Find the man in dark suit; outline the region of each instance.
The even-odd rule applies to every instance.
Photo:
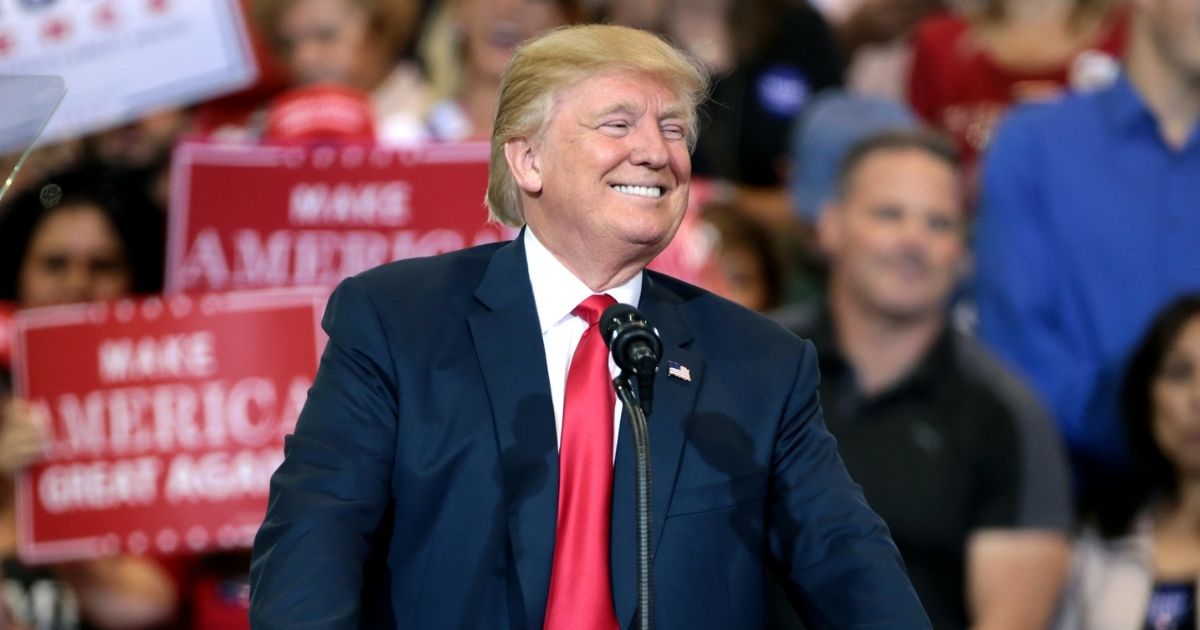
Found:
[[[762,628],[766,581],[782,578],[806,621],[813,627],[925,628],[929,626],[886,529],[849,478],[821,419],[813,348],[767,320],[694,287],[642,269],[670,241],[686,209],[696,106],[705,92],[705,77],[695,64],[654,36],[611,25],[558,30],[520,47],[505,74],[493,138],[488,204],[495,218],[525,228],[514,242],[386,265],[345,281],[331,299],[324,322],[330,341],[284,460],[273,479],[268,513],[255,542],[250,616],[255,627],[562,628],[627,628],[636,614],[632,443],[607,381],[616,373],[594,324],[597,312],[616,301],[636,305],[660,331],[664,348],[649,425],[654,487],[652,533],[656,623],[663,628]]]

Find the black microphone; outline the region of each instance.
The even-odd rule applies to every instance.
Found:
[[[615,362],[622,372],[633,374],[637,378],[639,393],[638,398],[644,414],[649,415],[651,411],[654,378],[662,352],[662,344],[657,332],[637,309],[625,304],[618,303],[607,308],[602,314],[600,320],[600,330],[605,342],[611,351]]]

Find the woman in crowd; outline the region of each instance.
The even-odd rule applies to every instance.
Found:
[[[747,308],[760,312],[767,312],[781,305],[784,296],[786,268],[769,233],[759,224],[747,218],[739,208],[727,204],[713,203],[702,207],[701,216],[704,223],[712,229],[715,237],[714,255],[716,264],[712,270],[716,276],[703,282],[707,288]]]
[[[295,87],[325,84],[338,86],[368,95],[374,115],[375,132],[381,142],[400,145],[411,144],[425,138],[422,121],[429,99],[428,88],[418,65],[405,57],[416,29],[420,7],[417,0],[252,0],[251,14],[256,24],[275,51]]]
[[[579,0],[443,0],[433,10],[421,43],[421,52],[436,91],[441,97],[426,116],[426,127],[434,140],[486,139],[490,137],[502,73],[516,47],[525,40],[552,28],[582,21],[584,13]]]
[[[1064,89],[1086,89],[1100,87],[1115,79],[1124,47],[1127,13],[1114,0],[983,0],[968,4],[973,8],[959,12],[944,12],[928,17],[919,24],[913,37],[913,57],[909,77],[909,99],[915,111],[931,125],[951,135],[959,145],[970,180],[974,181],[975,165],[1002,113],[1013,104],[1053,98]]]
[[[84,166],[31,187],[0,212],[0,300],[12,301],[24,308],[94,300],[114,299],[138,291],[156,291],[161,283],[161,244],[163,240],[161,217],[145,200],[132,199],[116,191],[97,170]],[[16,556],[15,473],[41,455],[42,441],[25,403],[8,395],[6,383],[0,387],[0,558],[3,587],[0,597],[16,628],[141,628],[162,626],[173,618],[178,597],[172,579],[162,566],[149,559],[125,556],[45,567],[24,566]]]
[[[1122,409],[1133,462],[1133,470],[1118,483],[1114,483],[1104,504],[1096,508],[1096,526],[1077,543],[1072,579],[1065,596],[1059,626],[1062,630],[1177,630],[1197,628],[1197,586],[1200,575],[1200,293],[1181,298],[1161,312],[1132,356],[1122,390]]]

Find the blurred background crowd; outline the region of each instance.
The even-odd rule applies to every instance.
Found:
[[[161,292],[171,150],[182,137],[238,144],[291,139],[298,133],[362,139],[397,147],[489,137],[499,79],[513,48],[531,36],[565,24],[605,21],[658,31],[704,63],[714,79],[693,158],[693,175],[712,184],[699,216],[716,243],[713,289],[814,341],[821,358],[823,408],[848,469],[889,526],[935,628],[1196,628],[1200,556],[1200,0],[250,0],[243,3],[256,40],[260,77],[249,89],[196,105],[155,113],[121,127],[38,147],[0,205],[0,298],[17,309]],[[0,549],[8,623],[31,628],[245,627],[246,553],[179,560],[127,556],[60,566],[23,566],[15,555],[13,475],[40,455],[39,437],[23,404],[0,386]],[[280,120],[288,103],[333,86],[361,108],[332,128],[294,130]],[[800,627],[782,587],[773,627]]]

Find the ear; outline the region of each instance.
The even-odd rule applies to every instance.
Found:
[[[823,207],[819,215],[817,223],[817,240],[821,250],[827,256],[837,252],[841,245],[842,235],[842,224],[844,219],[842,209],[834,202],[829,202]]]
[[[524,192],[530,195],[539,195],[542,190],[542,176],[539,156],[534,145],[525,138],[515,138],[506,142],[504,148],[506,161],[517,184]]]

